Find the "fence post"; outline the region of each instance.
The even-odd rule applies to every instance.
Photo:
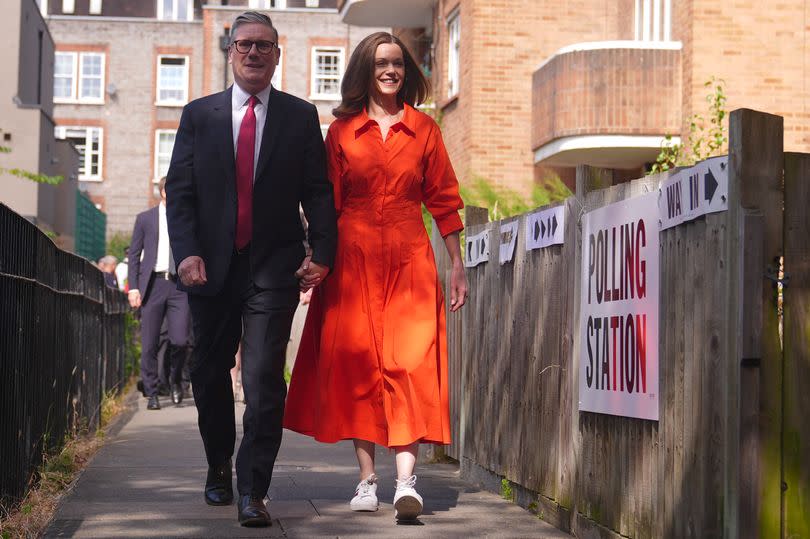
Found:
[[[783,251],[782,177],[783,163],[783,121],[781,117],[741,108],[730,115],[729,170],[729,205],[730,221],[735,229],[730,231],[730,301],[728,307],[728,382],[724,396],[726,425],[725,515],[726,535],[732,537],[777,537],[779,532],[780,488],[780,462],[779,447],[781,415],[782,357],[778,327],[776,289],[767,272],[777,270]]]
[[[810,315],[810,217],[807,207],[810,202],[810,154],[786,153],[784,182],[785,186],[785,270],[790,278],[784,299],[784,425],[782,437],[783,455],[783,482],[786,489],[783,494],[782,507],[783,537],[810,537],[810,513],[806,505],[810,499],[810,464],[807,457],[810,453],[810,346],[806,328]]]

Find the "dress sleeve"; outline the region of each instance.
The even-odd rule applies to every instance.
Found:
[[[441,136],[438,126],[433,124],[427,141],[424,162],[424,179],[422,187],[423,202],[434,218],[443,237],[463,229],[463,225],[458,212],[464,205],[459,193],[459,185]]]
[[[338,137],[337,128],[334,122],[329,129],[325,140],[327,160],[327,171],[328,177],[333,186],[334,202],[337,215],[340,215],[342,207],[343,197],[342,181],[343,171],[342,164],[343,160],[342,151],[338,142]]]

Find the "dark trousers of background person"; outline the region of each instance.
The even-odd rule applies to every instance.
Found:
[[[159,373],[157,356],[159,344],[161,327],[165,316],[168,333],[168,347],[167,352],[171,365],[171,376],[170,383],[181,384],[182,366],[186,358],[189,339],[189,308],[187,294],[177,289],[175,281],[164,278],[162,274],[154,274],[148,296],[141,307],[141,337],[142,341],[141,372],[145,396],[158,396]]]
[[[241,336],[242,342],[242,382],[246,405],[243,421],[244,434],[236,459],[237,487],[240,495],[265,496],[271,482],[273,466],[281,443],[283,413],[287,387],[283,376],[286,348],[299,293],[297,288],[258,289],[250,277],[249,254],[234,254],[223,289],[215,296],[189,295],[189,302],[192,314],[195,342],[191,371],[192,389],[199,416],[198,422],[209,466],[220,466],[233,455],[236,434],[232,384],[230,373]]]
[[[171,384],[174,379],[172,358],[169,352],[168,321],[165,316],[161,327],[160,334],[157,357],[158,357],[158,370],[159,374],[158,393],[161,396],[169,396],[171,393]],[[183,392],[186,397],[190,396],[190,376],[189,371],[190,359],[193,348],[193,336],[190,336],[187,352],[182,361],[182,366],[180,378]],[[191,322],[189,317],[189,327],[191,327]]]

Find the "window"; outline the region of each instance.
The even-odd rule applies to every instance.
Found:
[[[278,45],[279,55],[279,61],[274,72],[271,82],[273,87],[278,90],[282,90],[283,62],[284,58],[283,55],[283,51],[281,45]]]
[[[54,101],[58,103],[65,103],[74,102],[92,104],[104,104],[104,85],[105,57],[104,53],[88,52],[79,53],[75,52],[55,52],[54,82]]]
[[[162,129],[156,131],[155,142],[154,181],[156,183],[167,174],[171,159],[176,134],[176,130],[168,130]]]
[[[344,58],[345,52],[343,48],[336,48],[314,47],[312,54],[312,65],[311,98],[315,99],[340,100],[340,87],[344,66]]]
[[[320,124],[320,128],[322,135],[322,139],[323,137],[324,141],[328,133],[328,130],[330,126],[330,124]]]
[[[159,55],[158,60],[157,87],[157,104],[165,106],[181,106],[186,104],[188,100],[188,56]]]
[[[103,129],[96,127],[72,127],[58,126],[54,129],[56,138],[71,141],[78,151],[80,155],[79,180],[88,181],[102,181]]]
[[[635,39],[641,41],[671,41],[671,0],[635,0],[635,14],[634,27]]]
[[[193,0],[157,0],[158,4],[157,11],[158,19],[164,20],[187,21],[193,20]]]
[[[74,13],[75,9],[75,0],[62,0],[62,12],[65,13]]]
[[[458,94],[459,89],[460,67],[459,57],[460,43],[460,19],[458,9],[447,18],[448,46],[448,58],[447,97],[452,97]]]
[[[48,0],[36,0],[36,2],[40,10],[43,17],[47,16],[48,8]]]
[[[305,7],[310,8],[318,8],[319,6],[319,0],[306,0],[305,3]]]
[[[269,9],[273,8],[278,9],[284,9],[286,6],[286,0],[249,0],[249,7],[255,9]]]
[[[89,7],[89,13],[92,14],[101,14],[102,12],[102,0],[90,0]]]

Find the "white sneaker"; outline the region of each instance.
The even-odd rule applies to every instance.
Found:
[[[378,499],[376,494],[378,477],[374,474],[372,474],[357,485],[355,495],[350,502],[350,508],[354,511],[377,511],[379,506]]]
[[[423,499],[416,491],[414,487],[417,477],[414,475],[409,478],[402,480],[397,479],[397,487],[394,499],[395,517],[398,520],[414,520],[422,513],[423,505]]]

